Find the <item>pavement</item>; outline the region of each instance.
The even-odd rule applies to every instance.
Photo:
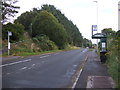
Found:
[[[94,50],[91,52],[89,52],[87,61],[86,62],[83,68],[83,70],[80,76],[76,85],[75,89],[82,88],[87,88],[96,89],[105,90],[103,89],[108,90],[112,90],[110,89],[114,90],[113,89],[115,86],[115,84],[113,80],[110,76],[107,71],[108,70],[107,65],[103,64],[102,65],[99,57],[95,52]]]

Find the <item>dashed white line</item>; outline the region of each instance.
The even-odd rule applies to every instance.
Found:
[[[30,69],[32,69],[32,67],[27,68]]]
[[[10,73],[7,73],[8,76]]]
[[[1,67],[12,65],[25,62],[31,61],[33,59],[29,59],[21,61],[20,61],[7,64],[1,65],[0,66]]]
[[[49,56],[51,55],[45,55],[47,56],[42,56],[39,58],[44,58]]]
[[[58,55],[60,53],[56,53],[53,55]]]
[[[36,65],[34,64],[32,64],[32,67]]]
[[[28,67],[24,67],[19,70],[23,70],[27,68]]]

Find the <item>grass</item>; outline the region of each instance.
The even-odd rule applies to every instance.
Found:
[[[106,39],[108,39],[107,42],[107,50],[108,48],[107,52],[106,56],[107,54],[107,62],[106,63],[108,67],[108,71],[111,76],[113,79],[116,85],[115,89],[116,88],[120,88],[119,76],[120,72],[118,71],[120,71],[118,63],[119,64],[120,63],[119,58],[118,59],[119,55],[120,50],[119,52],[120,49],[118,49],[118,45],[119,46],[117,42],[118,41],[117,38],[116,38],[112,36],[111,36]]]
[[[47,51],[35,52],[23,52],[18,55],[20,56],[26,56],[37,55],[49,53],[53,53],[58,52],[71,50],[80,49],[79,47],[71,47],[69,48],[68,48],[60,50],[53,50]]]
[[[73,47],[68,47],[64,49],[60,50],[54,50],[46,51],[34,52],[30,50],[25,48],[21,48],[9,51],[11,52],[9,53],[14,53],[9,56],[28,56],[37,55],[49,53],[53,53],[58,52],[71,50],[80,49],[80,47],[76,47],[72,46]],[[4,56],[8,56],[8,53],[7,52],[2,55],[4,58]]]
[[[93,49],[91,48],[89,48],[89,51],[93,51]]]
[[[117,89],[119,87],[120,87],[118,80],[118,73],[119,75],[118,68],[118,62],[117,58],[118,60],[117,55],[114,51],[108,56],[107,55],[107,60],[108,72],[112,77],[116,84]]]
[[[20,56],[26,56],[37,55],[49,53],[58,52],[63,51],[61,50],[50,50],[52,51],[47,51],[35,52],[23,52],[18,55]]]

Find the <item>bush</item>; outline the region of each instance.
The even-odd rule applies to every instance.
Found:
[[[58,48],[53,41],[49,40],[49,38],[45,35],[39,35],[41,36],[37,36],[33,38],[33,41],[38,44],[40,48],[44,51],[53,50],[58,49]]]
[[[116,35],[112,35],[112,34],[107,36],[107,55],[106,53],[107,57],[107,62],[109,69],[108,67],[108,71],[113,78],[116,83],[116,87],[120,87],[118,79],[119,79],[118,76],[120,73],[119,64],[120,66],[119,53],[120,52],[119,45],[119,35],[118,37],[116,32]]]

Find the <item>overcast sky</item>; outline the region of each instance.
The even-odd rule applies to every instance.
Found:
[[[117,31],[118,29],[118,1],[120,1],[120,0],[17,0],[20,1],[15,4],[21,7],[20,8],[18,15],[17,13],[17,17],[18,16],[22,13],[26,11],[29,11],[33,9],[31,8],[37,7],[41,8],[41,5],[45,4],[49,4],[54,5],[57,9],[61,10],[61,11],[69,20],[73,21],[74,24],[76,24],[82,34],[83,37],[91,40],[94,42],[96,42],[96,40],[92,40],[91,38],[91,25],[93,25],[97,24],[97,3],[98,5],[98,32],[101,32],[102,29],[107,28],[113,28],[113,30]],[[98,3],[94,2],[92,1],[98,1]]]

